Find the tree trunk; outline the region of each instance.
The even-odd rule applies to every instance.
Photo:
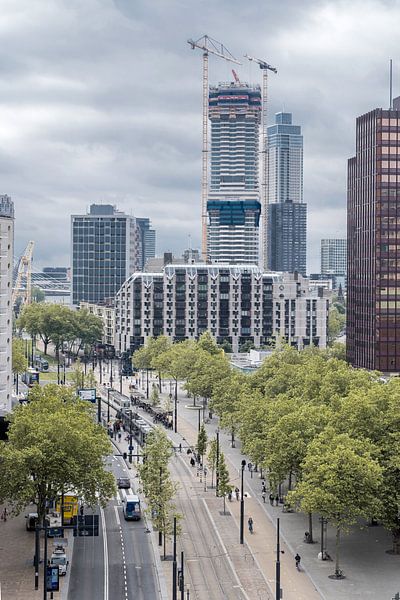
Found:
[[[159,391],[161,395],[162,392],[162,384],[161,373],[159,370],[158,374],[159,382]]]
[[[400,553],[400,528],[393,530],[392,531],[392,537],[393,535],[392,542],[392,548],[393,554],[399,555]]]
[[[163,550],[164,560],[166,560],[166,542],[165,527],[165,523],[162,525],[164,525],[163,544]]]
[[[223,506],[224,516],[226,513],[226,497],[224,493],[223,500]]]
[[[336,533],[335,556],[335,575],[339,575],[339,553],[340,533],[340,528],[341,527],[337,526]]]
[[[313,529],[312,514],[310,511],[308,514],[309,523],[308,528],[309,526],[309,534],[308,543],[312,543],[314,542],[313,537]]]
[[[215,487],[214,486],[214,469],[212,469],[211,472],[212,477],[211,478],[211,488]]]
[[[292,472],[291,469],[289,473],[288,486],[288,491],[291,491],[292,487]]]

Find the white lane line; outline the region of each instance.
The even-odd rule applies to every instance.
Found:
[[[246,600],[250,600],[249,596],[248,596],[243,588],[240,580],[237,574],[231,559],[229,555],[225,545],[217,529],[215,522],[207,505],[206,500],[203,498],[201,498],[209,518],[212,524],[214,532],[216,534],[232,572],[240,590]]]
[[[118,509],[118,507],[116,506],[114,506],[115,513],[117,524],[120,526],[121,525],[120,520]]]
[[[101,520],[102,524],[103,534],[103,541],[104,563],[104,600],[108,600],[109,596],[108,563],[108,549],[107,536],[105,516],[104,511],[102,507],[100,507]]]

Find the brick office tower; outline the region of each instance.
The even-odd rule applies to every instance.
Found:
[[[356,119],[356,156],[348,160],[348,301],[347,324],[347,359],[353,366],[380,370],[384,372],[400,372],[400,98],[396,98],[390,110],[376,109]]]

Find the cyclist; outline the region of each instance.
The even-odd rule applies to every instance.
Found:
[[[299,554],[297,553],[295,556],[295,561],[297,570],[300,570],[300,564],[301,558]]]
[[[248,524],[249,532],[252,533],[253,533],[253,520],[251,516],[250,516],[248,520]]]

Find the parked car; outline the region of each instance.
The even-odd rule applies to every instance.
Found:
[[[118,478],[117,479],[117,485],[119,489],[129,489],[131,485],[130,480],[129,478],[125,477],[120,477]]]

